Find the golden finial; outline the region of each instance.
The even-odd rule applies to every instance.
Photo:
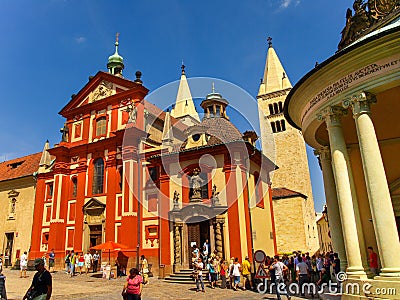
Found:
[[[117,32],[116,35],[116,43],[120,42],[119,41],[119,37],[120,33]]]

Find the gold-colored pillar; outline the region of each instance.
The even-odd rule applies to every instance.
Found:
[[[333,245],[333,250],[338,253],[341,263],[341,269],[345,270],[347,266],[347,258],[344,243],[338,202],[335,185],[335,182],[332,168],[330,151],[329,147],[323,147],[313,152],[319,156],[323,177],[326,202],[327,207],[329,224],[329,228]]]
[[[375,96],[369,93],[362,92],[354,96],[349,100],[343,101],[343,106],[347,108],[351,105],[356,126],[364,174],[375,234],[382,267],[380,276],[388,277],[400,277],[400,243],[391,199],[383,163],[376,134],[370,113],[370,104],[377,101]]]
[[[366,279],[366,275],[362,263],[355,215],[349,173],[349,166],[347,158],[347,149],[341,125],[340,119],[344,112],[343,108],[334,106],[326,109],[318,115],[318,119],[325,120],[328,132],[332,159],[332,167],[335,180],[343,234],[344,241],[348,264],[347,273],[350,277]]]

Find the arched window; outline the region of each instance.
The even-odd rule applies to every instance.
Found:
[[[270,125],[271,123],[272,132],[275,133],[276,133],[276,129],[275,122],[271,122]]]
[[[279,112],[280,114],[283,110],[283,103],[281,102],[278,103],[279,107]]]
[[[94,161],[93,180],[92,190],[92,194],[99,194],[103,193],[104,173],[104,162],[102,158],[99,158]]]
[[[276,126],[277,132],[281,132],[282,130],[281,131],[281,126],[280,121],[276,121],[275,124],[276,122]]]
[[[77,177],[75,177],[77,176],[73,177],[71,181],[72,181],[72,197],[75,198],[76,198],[77,194]]]
[[[101,117],[96,120],[96,136],[101,136],[106,134],[106,117]]]
[[[279,113],[278,104],[276,103],[273,104],[274,108],[274,114],[278,114]]]
[[[281,127],[282,131],[285,131],[286,130],[285,121],[286,120],[281,120]]]
[[[275,114],[274,113],[273,109],[273,105],[271,104],[268,105],[270,114],[271,115]]]

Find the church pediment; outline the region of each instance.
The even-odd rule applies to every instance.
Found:
[[[218,215],[220,215],[226,212],[228,208],[227,206],[212,206],[200,203],[194,204],[189,204],[180,209],[170,211],[170,220],[174,220],[174,222],[181,221],[185,222],[189,220],[197,217],[201,217],[207,219],[211,219]]]
[[[124,91],[130,90],[139,86],[135,82],[119,77],[113,75],[105,72],[98,72],[94,77],[90,77],[89,81],[78,93],[71,96],[71,100],[69,102],[59,113],[64,116],[70,111],[75,109],[101,100]]]
[[[104,211],[106,207],[107,206],[100,201],[95,198],[92,198],[82,207],[84,214],[89,215],[101,215]]]

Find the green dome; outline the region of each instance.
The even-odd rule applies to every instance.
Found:
[[[122,75],[122,70],[124,69],[123,58],[123,57],[118,54],[118,46],[119,44],[117,40],[115,43],[115,52],[113,55],[109,56],[107,66],[111,74],[115,75],[119,74]]]
[[[118,45],[119,45],[117,41],[115,44],[115,53],[113,55],[109,56],[108,61],[108,63],[123,63],[123,57],[118,54]]]

